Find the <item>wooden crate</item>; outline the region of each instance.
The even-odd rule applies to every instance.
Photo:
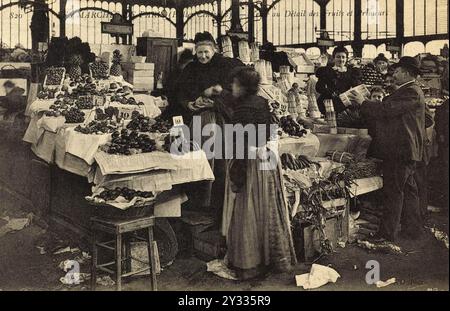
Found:
[[[300,224],[296,224],[293,231],[293,236],[296,254],[299,262],[311,262],[319,256],[320,243],[318,230],[308,223],[302,223]],[[347,209],[334,216],[326,219],[325,232],[328,239],[331,243],[333,250],[339,248],[338,241],[347,242],[348,238],[348,216]]]
[[[155,69],[155,64],[146,62],[147,63],[133,63],[125,62],[121,64],[123,69],[128,70],[150,70],[154,71]]]
[[[154,77],[154,70],[128,70],[127,72],[129,80],[130,79],[131,79],[143,77],[152,78]]]
[[[219,231],[208,231],[199,233],[193,235],[193,247],[195,255],[199,258],[203,260],[208,261],[220,258],[225,255],[226,248],[225,243],[225,239]]]

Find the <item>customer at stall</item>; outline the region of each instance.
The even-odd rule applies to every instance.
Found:
[[[425,102],[424,95],[416,81],[420,71],[418,62],[414,58],[405,56],[401,58],[397,64],[393,65],[394,72],[393,76],[399,88],[389,96],[384,99],[381,103],[364,99],[362,95],[354,93],[350,96],[353,101],[361,105],[361,111],[367,118],[377,120],[377,136],[379,140],[379,146],[383,162],[383,185],[384,209],[379,231],[373,238],[374,243],[386,240],[395,241],[400,223],[402,224],[402,234],[409,238],[419,238],[423,232],[417,185],[414,178],[416,163],[423,160],[423,145],[425,134]]]
[[[228,166],[229,187],[227,193],[231,198],[224,207],[222,232],[227,242],[227,252],[226,259],[228,266],[236,271],[239,279],[249,279],[262,274],[270,268],[279,271],[289,270],[296,261],[288,215],[283,194],[278,160],[276,165],[265,170],[261,168],[263,161],[258,155],[255,160],[248,157],[251,148],[260,152],[266,150],[266,140],[256,140],[255,145],[247,145],[248,141],[244,140],[244,146],[235,146],[244,148],[244,159],[232,159]],[[256,95],[260,81],[260,75],[252,68],[243,68],[235,73],[232,86],[232,93],[236,101],[232,120],[233,124],[250,125],[266,125],[266,138],[271,137],[269,127],[271,116],[267,100]],[[240,140],[236,137],[235,143]],[[234,192],[233,196],[230,192]]]
[[[193,61],[186,66],[179,77],[178,84],[177,100],[184,110],[185,124],[189,124],[193,116],[200,116],[202,127],[208,124],[215,124],[222,126],[232,113],[232,100],[228,100],[231,96],[230,72],[237,66],[243,66],[242,62],[236,59],[226,58],[217,52],[216,42],[209,32],[202,33],[197,33],[194,40],[195,44],[195,57]],[[225,170],[225,162],[222,156],[220,159],[214,158],[210,159],[210,164],[215,176],[215,182],[209,182],[203,187],[196,186],[192,193],[202,197],[193,200],[196,205],[211,212],[216,211],[217,215],[221,215],[223,205]],[[214,135],[212,132],[210,137],[202,137],[202,141],[198,142],[202,147],[204,142]]]
[[[26,103],[24,95],[25,91],[23,88],[16,86],[11,80],[6,80],[3,85],[5,92],[5,96],[2,98],[0,98],[0,106],[7,110],[3,113],[5,118],[12,113],[20,112],[24,111],[26,107]]]
[[[388,95],[392,93],[397,89],[397,84],[396,86],[394,78],[391,72],[388,72],[385,77],[383,85],[383,87],[387,95]]]
[[[370,63],[363,67],[361,71],[361,80],[363,84],[369,85],[382,86],[387,74],[388,74],[389,61],[382,52],[373,60],[373,63]]]
[[[318,79],[316,86],[317,91],[320,95],[317,100],[319,109],[325,115],[325,111],[324,100],[328,99],[332,99],[336,114],[338,114],[346,109],[346,107],[338,96],[351,88],[360,84],[360,71],[356,68],[347,66],[348,52],[346,48],[342,46],[339,46],[334,49],[332,54],[333,60],[333,65],[318,68],[316,75]]]

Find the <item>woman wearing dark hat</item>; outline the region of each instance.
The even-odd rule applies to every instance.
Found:
[[[318,98],[318,106],[321,113],[325,114],[324,100],[328,99],[332,99],[336,115],[346,109],[346,107],[342,102],[339,95],[360,84],[360,71],[356,68],[347,66],[348,52],[344,46],[338,46],[333,51],[332,55],[333,61],[333,65],[329,65],[318,69],[316,75],[318,79],[316,86],[316,90],[320,95]]]
[[[361,79],[363,84],[370,85],[382,86],[385,79],[388,73],[389,61],[382,52],[374,60],[372,64],[366,65],[361,71],[362,75]]]
[[[209,32],[197,33],[194,40],[195,44],[195,56],[193,61],[186,66],[179,77],[177,98],[184,111],[183,118],[188,125],[193,116],[200,116],[201,120],[201,126],[208,124],[216,124],[221,127],[226,120],[230,118],[232,110],[232,104],[230,88],[230,74],[232,70],[238,66],[244,66],[243,63],[236,59],[226,58],[217,52],[216,42]],[[224,184],[224,178],[225,165],[223,160],[217,159],[211,159],[210,164],[215,176],[215,181],[207,184],[204,189],[197,188],[195,192],[203,196],[197,204],[203,207],[213,206],[220,215],[223,206]],[[202,137],[201,145],[211,137]]]

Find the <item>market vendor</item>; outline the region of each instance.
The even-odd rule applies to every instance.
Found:
[[[245,65],[238,59],[226,58],[217,52],[216,42],[209,32],[202,33],[197,33],[194,40],[195,44],[195,57],[193,61],[186,66],[179,77],[177,99],[184,110],[185,125],[189,123],[194,115],[201,117],[201,125],[204,126],[209,123],[221,126],[230,118],[232,111],[232,106],[230,86],[230,74],[233,68]],[[209,182],[204,188],[196,187],[194,192],[202,196],[198,204],[202,207],[213,207],[220,216],[223,205],[224,187],[225,161],[221,159],[210,159],[210,163],[214,173],[215,178],[215,182]],[[202,137],[202,141],[198,142],[202,147],[204,142],[211,137]]]
[[[423,232],[422,220],[420,210],[418,189],[414,177],[417,163],[423,160],[423,154],[425,131],[425,100],[423,92],[415,80],[420,73],[419,64],[414,58],[405,56],[401,58],[397,64],[393,65],[395,82],[399,86],[397,90],[389,96],[383,99],[381,103],[365,99],[361,94],[353,93],[350,99],[361,106],[361,112],[365,117],[376,120],[377,134],[381,156],[383,161],[383,192],[384,208],[379,231],[373,238],[373,242],[381,242],[385,240],[395,241],[398,235],[398,230],[401,222],[403,235],[408,238],[419,238]]]
[[[223,214],[222,233],[226,236],[227,246],[226,260],[229,267],[234,269],[239,279],[249,279],[263,274],[269,267],[278,271],[288,271],[296,261],[288,215],[283,194],[281,179],[277,158],[272,152],[275,161],[264,162],[262,157],[253,158],[249,156],[251,148],[260,151],[267,151],[266,143],[270,135],[271,116],[267,100],[256,95],[260,79],[259,74],[252,68],[244,67],[234,74],[232,92],[236,102],[232,120],[232,124],[241,124],[242,126],[253,125],[259,130],[261,125],[266,125],[265,140],[259,138],[251,144],[244,139],[235,138],[234,144],[236,148],[241,147],[245,150],[243,159],[236,156],[229,162],[228,169],[229,184],[226,203]],[[273,165],[264,169],[260,168],[266,163],[272,163]],[[240,141],[244,141],[243,147],[236,144]],[[228,192],[235,192],[233,196]],[[262,134],[258,132],[258,137]]]
[[[333,65],[327,65],[329,66],[319,68],[316,73],[318,80],[316,86],[316,90],[320,95],[317,100],[319,109],[323,115],[325,112],[324,100],[328,99],[332,99],[334,107],[335,113],[338,114],[346,109],[346,107],[342,102],[339,95],[360,84],[360,71],[356,68],[347,66],[348,52],[346,48],[342,46],[338,46],[333,51],[332,55],[333,61]]]
[[[26,103],[24,95],[25,91],[24,89],[16,86],[12,81],[8,80],[4,82],[3,86],[5,90],[5,96],[2,98],[0,98],[0,106],[7,110],[5,112],[5,117],[11,113],[22,112],[26,109]]]

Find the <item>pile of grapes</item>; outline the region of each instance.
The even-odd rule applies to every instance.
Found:
[[[117,123],[114,121],[108,120],[98,121],[94,120],[85,126],[79,125],[75,127],[75,131],[85,134],[95,134],[99,135],[104,134],[111,133],[117,130]]]
[[[147,135],[143,134],[140,134],[136,131],[130,131],[126,129],[122,129],[121,132],[116,131],[112,133],[112,142],[106,145],[106,152],[110,154],[118,154],[129,155],[141,153],[147,153],[151,152],[156,151],[156,142]]]
[[[142,191],[137,191],[126,187],[120,188],[122,187],[116,187],[114,190],[106,189],[99,194],[94,197],[101,199],[102,199],[106,201],[115,201],[120,195],[128,201],[130,201],[135,197],[147,198],[151,198],[153,197],[153,193],[152,192]]]

